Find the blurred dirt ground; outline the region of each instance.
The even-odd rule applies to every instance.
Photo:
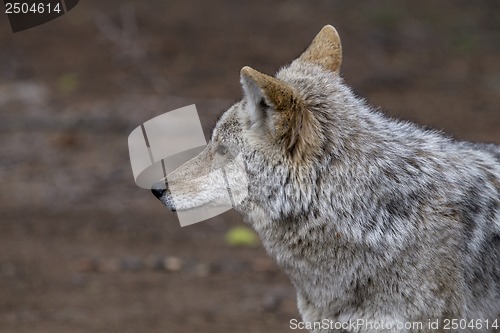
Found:
[[[12,35],[5,14],[0,14],[0,244],[0,332],[176,332],[289,332],[289,319],[298,318],[293,288],[260,247],[231,247],[223,240],[226,230],[243,222],[233,213],[181,229],[174,214],[167,213],[148,191],[135,187],[129,163],[127,137],[131,130],[149,118],[185,105],[196,104],[208,136],[215,117],[240,96],[239,71],[245,64],[270,74],[300,54],[324,24],[334,24],[342,36],[344,51],[343,76],[356,92],[391,115],[445,131],[460,139],[500,143],[500,2],[493,0],[355,1],[340,0],[306,1],[103,1],[87,0],[56,21]]]

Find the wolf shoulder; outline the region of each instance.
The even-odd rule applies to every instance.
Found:
[[[499,167],[500,167],[500,145],[499,145],[492,143],[474,143],[468,142],[465,144],[471,147],[469,148],[489,154],[495,159]]]

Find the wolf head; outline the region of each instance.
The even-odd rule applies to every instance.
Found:
[[[211,139],[204,151],[168,175],[166,183],[153,188],[153,193],[171,210],[186,210],[227,204],[228,187],[234,208],[243,213],[261,209],[271,218],[299,214],[308,209],[312,197],[321,194],[320,175],[324,171],[325,160],[339,158],[346,149],[345,138],[355,132],[351,125],[339,130],[343,123],[348,122],[350,115],[346,110],[360,103],[342,82],[339,73],[342,60],[341,42],[337,32],[332,26],[327,25],[322,29],[302,55],[277,73],[274,77],[259,72],[249,67],[243,67],[240,74],[244,96],[242,100],[230,107],[219,119],[213,131]],[[243,167],[237,168],[237,158],[242,162]],[[218,170],[223,173],[223,177],[216,175]]]

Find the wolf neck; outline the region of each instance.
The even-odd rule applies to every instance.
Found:
[[[278,265],[288,277],[295,287],[301,297],[314,301],[316,307],[342,310],[342,308],[356,302],[356,291],[359,285],[364,285],[374,277],[380,268],[374,266],[390,262],[391,258],[383,252],[375,251],[363,245],[349,242],[345,234],[340,233],[332,221],[311,220],[307,221],[301,220],[273,222],[268,224],[262,222],[254,224],[268,254],[275,259]]]
[[[276,183],[273,195],[276,202],[270,209],[269,204],[257,205],[251,208],[248,217],[261,238],[265,248],[289,277],[301,294],[320,303],[336,299],[343,305],[354,300],[357,286],[373,279],[381,267],[389,266],[396,256],[413,240],[412,229],[416,222],[404,215],[408,198],[417,198],[424,203],[429,184],[422,170],[432,167],[432,162],[426,159],[426,153],[429,148],[435,149],[448,139],[439,135],[419,129],[412,125],[394,121],[374,112],[355,99],[352,104],[360,108],[354,112],[345,112],[331,130],[337,131],[335,139],[324,146],[328,153],[312,165],[307,166],[305,176],[288,178],[288,183]],[[305,208],[294,212],[290,203],[299,203]],[[280,191],[279,187],[298,189],[295,193]],[[281,171],[279,167],[275,167],[273,172],[278,175]],[[415,209],[425,209],[425,203]],[[391,215],[391,221],[386,220]]]

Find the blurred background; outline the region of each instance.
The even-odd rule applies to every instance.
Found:
[[[127,138],[131,130],[148,119],[182,106],[197,104],[207,138],[217,116],[241,95],[238,71],[246,64],[270,75],[299,55],[325,23],[334,25],[342,37],[344,52],[342,75],[355,92],[390,115],[445,131],[460,139],[500,143],[500,2],[496,0],[349,1],[345,0],[277,1],[158,1],[82,0],[76,8],[54,21],[13,35],[4,12],[0,17],[0,332],[177,332],[290,332],[289,319],[298,318],[294,289],[254,238],[242,226],[240,218],[231,212],[197,225],[181,228],[174,214],[167,212],[151,194],[135,185],[129,162]]]

